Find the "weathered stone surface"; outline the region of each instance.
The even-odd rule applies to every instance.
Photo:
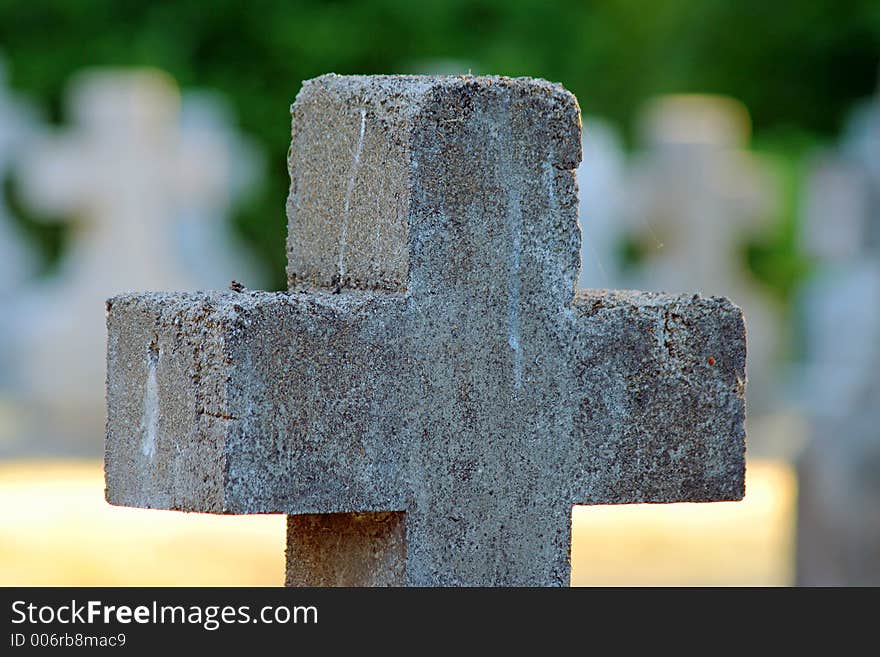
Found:
[[[291,289],[304,285],[444,293],[437,283],[468,284],[488,273],[471,265],[488,265],[486,247],[502,241],[501,258],[511,256],[514,225],[503,219],[526,216],[526,230],[551,229],[542,238],[565,246],[544,251],[561,262],[547,262],[549,275],[569,274],[578,268],[579,235],[576,222],[562,221],[548,226],[544,220],[577,217],[573,170],[580,161],[580,118],[576,98],[561,87],[541,80],[492,77],[345,76],[330,74],[305,82],[293,107],[293,134],[290,154],[291,186],[289,200],[288,274]],[[502,260],[494,275],[502,282],[508,261]],[[545,216],[529,216],[531,210]]]
[[[729,500],[743,496],[745,341],[741,311],[724,299],[573,290],[578,271],[577,197],[573,174],[580,155],[579,113],[574,96],[547,82],[496,78],[345,78],[325,76],[305,85],[294,107],[289,240],[291,293],[128,294],[111,300],[109,312],[107,494],[111,503],[232,513],[323,514],[290,521],[288,583],[397,583],[389,573],[405,572],[404,583],[418,585],[559,585],[568,584],[571,504]],[[356,513],[404,512],[392,532],[366,527]],[[405,558],[397,548],[400,524],[406,526]],[[326,538],[334,532],[352,545],[335,546]]]
[[[460,566],[480,579],[438,580],[445,582],[566,582],[571,504],[738,499],[743,494],[742,322],[738,310],[723,300],[641,294],[579,293],[572,310],[546,328],[550,344],[531,342],[521,389],[516,390],[512,369],[455,340],[451,327],[444,336],[431,336],[432,324],[406,296],[374,294],[231,293],[134,295],[115,298],[110,307],[110,370],[107,467],[108,499],[116,504],[228,513],[331,513],[406,510],[411,552],[437,569],[423,572],[419,583],[431,583],[463,552]],[[510,563],[537,551],[557,556],[553,572],[518,573],[530,579],[505,580]],[[497,563],[486,561],[484,550],[495,546]],[[491,346],[491,326],[485,326],[481,344]],[[542,362],[554,358],[554,367],[543,372]]]

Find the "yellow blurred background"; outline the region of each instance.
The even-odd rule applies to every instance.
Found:
[[[0,586],[279,586],[283,583],[285,525],[284,516],[220,516],[112,507],[103,500],[104,483],[101,463],[92,461],[29,461],[2,463],[0,473]],[[746,499],[738,503],[574,507],[573,513],[572,584],[576,586],[611,585],[787,585],[792,583],[795,477],[783,461],[756,461],[748,464]]]

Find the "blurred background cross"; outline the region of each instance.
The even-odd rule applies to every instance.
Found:
[[[16,178],[23,204],[40,217],[63,218],[71,223],[66,248],[54,273],[34,286],[17,306],[13,329],[15,333],[15,362],[31,424],[21,442],[23,452],[38,453],[55,450],[76,455],[99,455],[101,448],[105,336],[102,306],[108,296],[128,289],[189,289],[224,286],[232,277],[253,283],[253,267],[219,240],[208,242],[203,224],[214,224],[213,233],[224,234],[221,227],[241,186],[236,184],[235,173],[252,163],[235,151],[221,124],[198,106],[188,126],[181,121],[181,96],[172,77],[152,69],[104,70],[80,73],[70,85],[68,112],[73,124],[64,134],[33,139],[17,162]],[[190,240],[190,248],[182,248],[181,224],[196,224],[198,239]]]
[[[38,261],[36,251],[28,242],[21,226],[8,206],[4,196],[0,196],[0,282],[0,305],[8,307],[21,286],[36,274]],[[5,61],[0,58],[0,180],[5,180],[11,168],[21,154],[27,139],[35,128],[33,118],[34,108],[27,106],[20,97],[11,91],[8,86]],[[10,349],[0,347],[0,418],[3,414],[3,403],[13,384]],[[9,312],[0,312],[0,345],[10,344],[13,318]],[[0,443],[3,443],[4,432],[0,421]]]
[[[0,179],[4,179],[9,169],[20,155],[26,139],[33,128],[33,108],[27,106],[8,86],[5,62],[0,58]],[[5,283],[0,289],[0,299],[5,298],[4,291],[24,283],[36,271],[36,258],[29,248],[22,230],[16,223],[5,203],[5,199],[0,195],[0,279]]]

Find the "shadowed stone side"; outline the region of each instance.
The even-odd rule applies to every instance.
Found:
[[[346,587],[361,586],[402,586],[406,585],[405,566],[405,513],[388,512],[384,513],[349,513],[292,515],[288,517],[285,586],[316,586]]]

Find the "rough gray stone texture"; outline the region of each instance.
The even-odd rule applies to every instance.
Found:
[[[305,82],[292,108],[291,187],[289,198],[288,275],[290,288],[313,285],[443,294],[437,284],[469,286],[473,280],[486,275],[483,249],[503,243],[496,273],[501,283],[519,233],[553,228],[528,246],[541,247],[547,280],[577,273],[579,236],[576,221],[576,194],[573,172],[580,160],[580,116],[576,98],[560,86],[541,80],[492,77],[345,76],[329,74]],[[544,221],[531,221],[530,210],[544,212]],[[565,291],[552,288],[555,294],[572,294],[572,284]],[[544,222],[552,215],[558,223],[551,226]]]
[[[406,583],[405,568],[406,545],[405,538],[405,514],[400,512],[317,514],[289,515],[288,520],[285,585],[292,586],[401,586]]]
[[[408,582],[420,584],[567,583],[571,504],[739,499],[743,491],[743,339],[740,313],[724,300],[639,294],[579,293],[570,309],[561,309],[554,324],[526,342],[528,356],[519,388],[490,325],[470,328],[473,346],[460,339],[464,317],[437,336],[434,325],[407,296],[366,293],[217,293],[202,295],[138,295],[116,298],[110,309],[110,371],[107,464],[108,500],[124,505],[232,513],[329,513],[406,510]]]
[[[288,583],[404,583],[412,585],[565,585],[569,582],[570,514],[572,504],[732,500],[744,493],[744,436],[745,336],[741,311],[724,299],[576,290],[580,240],[573,170],[580,160],[580,113],[573,96],[557,85],[529,79],[323,76],[305,84],[293,108],[288,293],[133,294],[109,301],[107,496],[110,503],[228,513],[331,514],[290,521]],[[354,513],[403,511],[406,542],[402,558],[396,531],[359,527]],[[352,547],[333,547],[326,538],[333,533],[351,537]]]

